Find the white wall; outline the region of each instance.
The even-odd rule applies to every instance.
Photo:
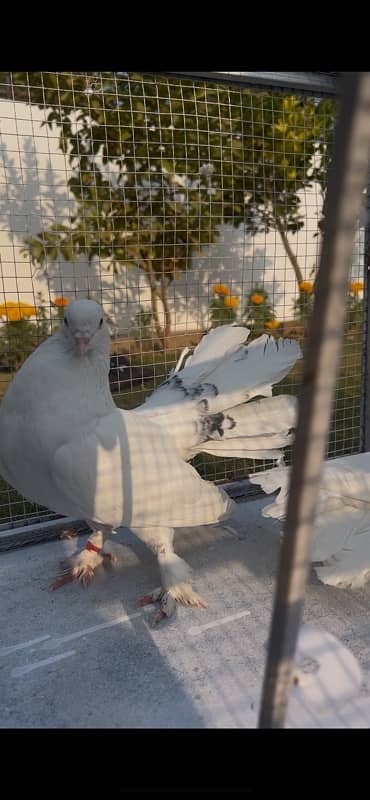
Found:
[[[103,302],[106,309],[114,318],[120,332],[125,331],[140,304],[150,308],[149,293],[144,276],[137,270],[124,270],[116,277],[103,264],[91,266],[82,259],[75,265],[62,260],[49,266],[46,275],[32,268],[28,255],[25,259],[21,253],[24,237],[35,234],[53,222],[68,223],[74,209],[74,200],[66,185],[70,172],[67,160],[58,149],[58,137],[47,126],[41,127],[46,115],[45,111],[23,103],[0,100],[0,302],[19,299],[33,304],[37,290],[42,291],[46,299],[62,294],[69,297],[90,295]],[[236,230],[229,226],[222,226],[219,243],[210,246],[201,256],[194,258],[192,268],[172,285],[171,299],[176,330],[194,329],[206,325],[208,302],[212,295],[212,285],[221,280],[229,285],[244,307],[243,298],[251,285],[262,280],[274,301],[277,317],[283,319],[292,318],[292,303],[297,291],[294,273],[277,234],[250,236],[245,234],[243,226]],[[321,204],[320,194],[312,189],[303,196],[303,210],[307,214],[304,230],[289,238],[306,277],[317,263],[319,239],[314,237]],[[356,245],[354,257],[354,275],[359,276],[360,251],[363,247],[362,239]]]

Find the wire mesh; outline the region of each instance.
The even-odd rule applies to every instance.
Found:
[[[123,408],[135,408],[165,379],[185,346],[193,347],[211,326],[234,320],[250,326],[253,338],[265,330],[272,335],[300,338],[304,346],[306,325],[312,304],[322,225],[322,204],[335,115],[335,102],[329,98],[239,86],[137,73],[32,72],[28,73],[0,73],[0,209],[0,398],[27,354],[57,327],[65,303],[74,298],[90,297],[103,303],[112,334],[111,385],[116,403]],[[342,362],[338,380],[328,453],[331,458],[360,451],[360,400],[364,243],[362,227],[356,239]],[[199,456],[193,461],[202,476],[210,480],[240,479],[253,471],[272,467],[272,463]],[[5,525],[46,516],[49,512],[31,504],[2,482],[0,486],[0,521]],[[301,364],[273,391],[296,393],[300,383]]]

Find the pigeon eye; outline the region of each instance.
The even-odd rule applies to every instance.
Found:
[[[66,317],[64,319],[64,323],[68,328],[68,321]]]
[[[103,324],[103,319],[102,317],[99,323],[99,328],[101,328]]]

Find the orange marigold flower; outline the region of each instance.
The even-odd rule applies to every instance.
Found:
[[[5,303],[0,305],[0,316],[6,316],[9,321],[15,322],[36,315],[37,309],[33,306],[22,302],[6,301]]]
[[[358,281],[356,282],[351,282],[350,286],[350,290],[353,294],[357,295],[359,292],[363,290],[364,286],[363,282],[362,281]]]
[[[224,300],[224,304],[225,306],[230,308],[234,308],[238,307],[239,303],[238,298],[235,296],[225,296]]]
[[[251,297],[250,299],[253,304],[255,305],[259,305],[263,303],[265,299],[263,294],[258,293],[254,293]]]
[[[281,324],[280,321],[276,320],[269,320],[265,322],[265,327],[269,329],[276,329],[281,326],[279,325]]]
[[[309,281],[302,281],[299,283],[299,287],[300,291],[310,294],[313,292],[313,283]]]
[[[63,296],[59,296],[54,299],[53,304],[61,308],[64,307],[66,307],[69,303],[69,299]]]
[[[213,289],[214,294],[223,295],[230,295],[230,289],[226,286],[220,283],[221,284],[216,284]]]

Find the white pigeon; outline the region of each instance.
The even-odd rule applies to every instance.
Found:
[[[105,537],[118,527],[126,526],[157,555],[161,576],[161,587],[145,597],[142,602],[160,601],[159,619],[172,613],[176,602],[201,607],[207,604],[191,587],[189,566],[173,552],[174,528],[216,523],[232,514],[234,503],[222,489],[203,479],[187,461],[200,451],[222,456],[282,460],[282,448],[291,442],[296,416],[296,402],[293,396],[272,396],[272,385],[282,379],[302,354],[296,341],[278,340],[264,335],[244,347],[249,331],[243,327],[227,325],[214,329],[203,338],[181,371],[177,368],[141,407],[128,411],[117,409],[112,398],[108,382],[110,338],[101,306],[89,299],[70,302],[59,330],[33,352],[13,379],[0,408],[0,474],[22,495],[60,514],[86,520],[93,530],[84,549],[73,558],[68,570],[54,584],[54,588],[77,577],[86,585],[110,550]]]
[[[344,588],[362,588],[370,577],[370,452],[333,459],[325,462],[321,479],[311,558],[317,576],[323,583]],[[262,515],[282,521],[285,516],[289,489],[290,467],[279,467],[250,477],[251,482],[259,485],[267,494],[280,490],[274,502],[263,509]]]

